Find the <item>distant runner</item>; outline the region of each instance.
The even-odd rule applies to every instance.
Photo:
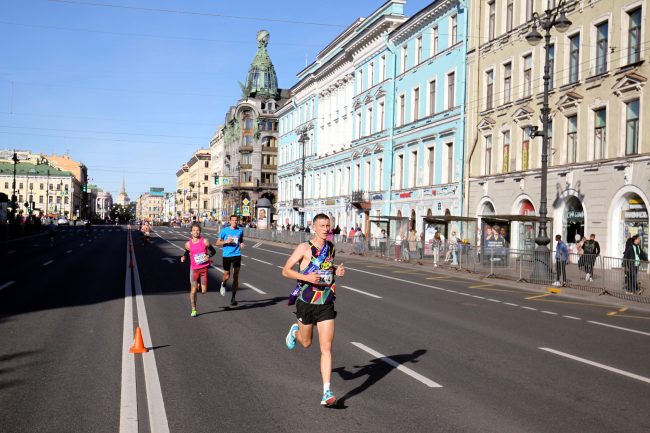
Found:
[[[53,247],[54,245],[54,240],[56,232],[56,228],[51,218],[47,226],[49,241],[50,239],[50,246]]]
[[[200,283],[202,293],[206,293],[208,285],[208,270],[211,263],[210,257],[217,253],[215,249],[206,238],[201,237],[201,226],[197,223],[193,223],[191,227],[191,239],[185,243],[185,252],[180,261],[184,263],[189,256],[190,260],[190,279],[191,289],[190,293],[191,311],[191,317],[195,317],[198,315],[197,306],[197,283]]]
[[[151,228],[148,222],[147,223],[146,221],[142,227],[142,234],[143,236],[142,240],[142,244],[149,243],[150,241]]]
[[[286,341],[288,349],[293,349],[297,340],[305,348],[309,347],[312,342],[314,323],[317,327],[321,354],[320,366],[323,384],[323,395],[321,401],[322,406],[332,406],[336,404],[336,398],[330,388],[332,364],[332,354],[331,350],[334,337],[336,311],[334,310],[335,288],[334,276],[344,276],[345,270],[342,263],[338,268],[334,266],[335,251],[333,243],[326,240],[330,229],[330,218],[324,214],[319,214],[314,217],[312,228],[315,236],[312,240],[298,245],[285,264],[281,274],[285,277],[297,280],[297,284],[289,297],[289,304],[296,303],[296,314],[298,322],[291,325]],[[292,269],[299,263],[299,271]]]
[[[223,261],[223,271],[224,269],[222,284],[220,290],[220,295],[225,296],[226,290],[226,284],[230,276],[230,268],[233,267],[233,281],[231,287],[232,292],[230,305],[235,306],[238,304],[236,300],[236,294],[238,289],[239,273],[241,266],[241,250],[244,246],[243,241],[243,232],[242,228],[238,227],[238,217],[232,214],[229,219],[229,226],[222,228],[218,235],[216,245],[223,247],[222,253]]]

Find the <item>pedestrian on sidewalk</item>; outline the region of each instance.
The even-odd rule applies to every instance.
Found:
[[[399,233],[396,235],[394,247],[395,249],[395,261],[401,261],[402,247],[402,237],[401,233],[397,232]]]
[[[625,272],[625,285],[624,289],[628,292],[632,293],[641,294],[644,289],[640,287],[638,280],[638,271],[640,266],[643,261],[647,262],[648,260],[647,254],[642,250],[640,243],[641,239],[639,235],[637,234],[628,239],[623,257]]]
[[[452,233],[449,239],[449,253],[450,251],[452,261],[451,265],[453,266],[457,266],[458,264],[458,246],[459,240],[455,231],[452,231]]]
[[[582,256],[583,266],[585,273],[585,281],[593,281],[593,271],[596,260],[600,253],[600,247],[599,243],[595,239],[595,234],[592,233],[589,240],[586,240],[582,245],[583,254]]]
[[[323,385],[323,395],[320,403],[324,406],[332,406],[336,404],[336,398],[330,387],[332,367],[332,347],[335,331],[335,319],[337,314],[334,309],[335,291],[335,277],[342,277],[346,274],[343,265],[334,266],[335,251],[334,244],[326,240],[327,234],[330,228],[330,218],[324,214],[319,214],[314,217],[313,226],[314,236],[310,241],[301,243],[297,246],[283,267],[282,273],[284,277],[297,280],[297,284],[290,296],[289,303],[295,302],[296,308],[297,323],[292,324],[285,339],[287,348],[293,350],[297,341],[305,348],[311,347],[314,325],[317,329],[321,354],[320,359],[320,368]],[[297,263],[299,265],[298,270],[293,269]]]
[[[569,252],[568,247],[566,243],[562,241],[562,237],[559,234],[555,236],[556,244],[555,258],[556,266],[556,280],[553,285],[557,287],[565,286],[567,281],[566,276],[566,264],[568,261],[569,256]]]
[[[386,241],[387,237],[385,229],[382,229],[377,237],[379,246],[379,250],[381,258],[386,256]]]
[[[197,222],[193,222],[191,229],[191,237],[185,244],[185,250],[183,256],[179,259],[183,264],[189,257],[190,263],[190,291],[191,317],[195,317],[198,315],[197,306],[197,287],[200,283],[201,293],[206,293],[208,286],[208,269],[211,263],[210,259],[216,252],[215,248],[211,245],[209,241],[201,236],[201,225]]]
[[[433,238],[432,243],[433,259],[434,263],[434,267],[438,267],[438,264],[440,256],[442,244],[442,240],[439,231],[436,231]]]
[[[409,231],[407,238],[409,247],[408,246],[409,252],[409,261],[410,259],[414,259],[416,258],[417,248],[417,238],[418,238],[416,230],[412,227]]]

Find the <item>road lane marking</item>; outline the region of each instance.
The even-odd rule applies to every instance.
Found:
[[[521,308],[532,311],[538,311],[537,309],[532,307],[522,306]]]
[[[627,307],[625,307],[618,309],[618,310],[607,313],[608,316],[613,316],[621,312],[625,312],[627,309]]]
[[[474,289],[486,287],[491,287],[495,285],[493,284],[480,284],[478,285],[467,286],[469,287],[467,288]]]
[[[150,350],[149,352],[142,354],[145,380],[150,428],[152,432],[161,433],[169,433],[169,427],[156,363],[154,350]],[[150,333],[139,274],[135,251],[133,257],[134,266],[133,271],[135,285],[136,301],[138,321],[145,344],[149,343],[149,347],[153,346],[153,342]]]
[[[474,298],[481,299],[486,299],[486,298],[481,296],[475,295],[473,295]]]
[[[577,320],[582,320],[582,319],[577,317],[565,315],[561,316],[568,319]]]
[[[266,295],[267,293],[255,287],[248,283],[244,283],[244,285],[253,290],[261,294]]]
[[[375,357],[380,359],[383,362],[391,366],[426,385],[432,388],[441,388],[443,386],[431,380],[416,372],[409,368],[402,365],[390,358],[368,347],[361,343],[355,342],[351,342],[351,344]]]
[[[127,234],[125,290],[124,294],[125,300],[124,308],[123,327],[122,362],[120,413],[120,422],[119,433],[138,433],[137,392],[136,385],[135,358],[129,353],[129,349],[133,336],[133,309],[131,275],[131,269],[129,265],[130,256],[129,251],[129,234]]]
[[[16,252],[16,250],[11,250],[6,253],[7,255],[12,254]]]
[[[73,251],[71,250],[67,250],[66,253],[67,254],[71,253]]]
[[[617,326],[599,322],[593,321],[587,321],[587,323],[595,324],[596,325],[608,327],[616,329],[648,336],[650,336],[650,333],[642,331]]]
[[[6,283],[1,286],[0,287],[0,291],[3,290],[8,287],[15,283],[15,281],[10,281]]]
[[[285,267],[277,265],[276,264],[277,268],[283,269]]]
[[[645,377],[632,373],[612,367],[596,362],[592,361],[566,353],[562,352],[549,348],[539,347],[539,349],[564,357],[580,362],[603,369],[628,377],[650,384],[650,378]]]
[[[83,247],[84,245],[84,243],[80,243],[80,245],[78,246]]]
[[[380,299],[382,299],[382,297],[377,295],[360,290],[347,286],[341,285],[340,287],[356,292],[375,298]]]
[[[47,266],[51,264],[51,262],[52,264],[54,260],[48,260],[50,261],[46,261],[45,264],[44,262],[42,266]]]
[[[214,265],[211,265],[212,268],[215,269],[223,274],[224,272],[225,271],[221,269]]]
[[[543,310],[539,311],[544,314],[554,315],[558,315],[558,313],[557,313]]]
[[[505,305],[511,306],[518,307],[520,306],[517,304],[506,302],[504,302],[504,306]]]
[[[251,257],[249,257],[253,260],[269,265],[273,265],[272,263],[258,259]]]
[[[536,295],[524,298],[527,300],[530,300],[543,298],[553,295],[548,293],[546,294]]]

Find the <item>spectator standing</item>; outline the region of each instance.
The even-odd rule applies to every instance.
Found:
[[[566,264],[568,260],[569,256],[569,252],[568,247],[566,243],[562,241],[561,237],[558,233],[555,238],[557,242],[556,247],[555,255],[556,267],[556,281],[552,284],[557,287],[564,286],[566,285]]]
[[[380,254],[381,257],[385,257],[386,253],[386,241],[387,237],[386,232],[383,228],[377,237],[379,246],[379,250]]]
[[[432,244],[434,267],[438,267],[438,263],[440,256],[442,244],[442,240],[439,231],[436,231],[433,238],[432,243]]]
[[[625,290],[631,293],[641,294],[644,290],[639,286],[638,279],[638,271],[642,261],[647,261],[648,259],[647,255],[640,246],[641,237],[637,234],[628,239],[626,243],[626,247],[623,255],[625,272]]]
[[[582,246],[583,253],[582,257],[585,274],[585,281],[593,281],[593,270],[595,262],[600,253],[600,247],[599,243],[595,239],[595,234],[591,234],[590,239],[585,241]]]
[[[415,258],[416,251],[417,247],[417,240],[418,238],[417,233],[413,227],[409,231],[407,238],[409,246],[408,245],[409,253],[409,259],[411,259]]]

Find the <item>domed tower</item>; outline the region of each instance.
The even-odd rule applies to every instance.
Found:
[[[281,93],[278,89],[277,76],[271,60],[267,52],[267,48],[270,36],[269,32],[265,30],[260,30],[257,34],[258,49],[249,69],[248,75],[244,91],[244,97],[264,97],[268,98],[279,99]]]

